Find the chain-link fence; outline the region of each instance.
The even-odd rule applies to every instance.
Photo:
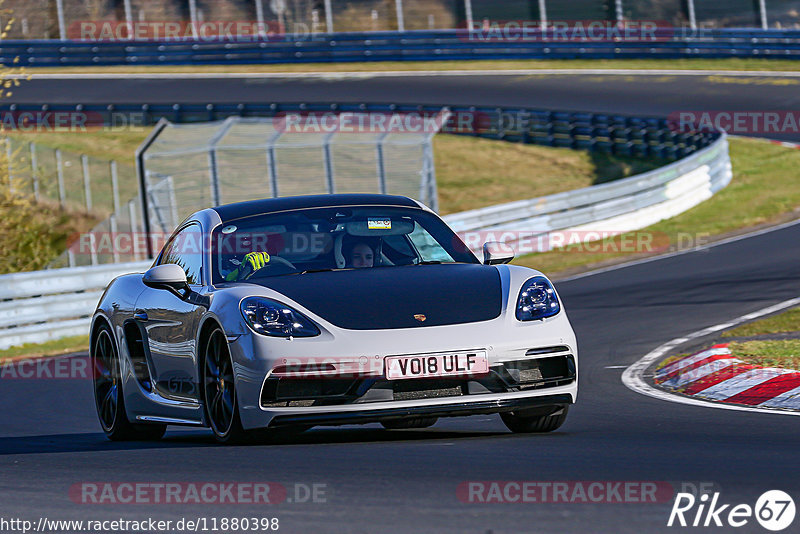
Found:
[[[6,0],[3,6],[6,18],[13,15],[15,21],[8,35],[9,39],[83,39],[105,41],[130,37],[126,24],[134,27],[140,38],[153,39],[165,35],[167,23],[177,23],[176,35],[192,37],[241,32],[250,35],[258,23],[262,23],[265,32],[307,35],[324,32],[452,29],[489,21],[656,20],[670,25],[714,28],[737,27],[800,28],[800,0],[622,0],[416,0],[74,0]],[[232,27],[223,23],[242,23]]]
[[[134,165],[96,158],[27,141],[22,138],[0,138],[0,145],[8,158],[10,187],[18,192],[31,195],[37,200],[57,204],[65,210],[90,213],[100,218],[106,218],[119,209],[121,203],[137,195],[138,189]]]
[[[93,238],[100,235],[108,237],[123,233],[132,235],[141,230],[142,219],[138,183],[135,167],[130,164],[96,158],[31,142],[24,139],[7,137],[0,139],[0,145],[9,164],[9,187],[15,192],[33,197],[36,201],[58,206],[68,212],[89,213],[103,221],[86,236]],[[108,254],[97,254],[94,248],[83,247],[92,253],[79,254],[80,243],[52,261],[49,267],[66,267],[123,261],[118,248],[110,249]],[[142,259],[145,254],[145,247],[137,245],[124,259]]]
[[[431,139],[442,127],[448,116],[447,110],[427,117],[396,114],[387,115],[362,113],[289,113],[274,118],[253,118],[231,117],[223,121],[195,124],[174,124],[163,120],[157,135],[141,156],[146,181],[150,232],[169,232],[184,218],[198,209],[257,198],[327,193],[378,193],[403,195],[415,198],[436,209],[437,201]]]

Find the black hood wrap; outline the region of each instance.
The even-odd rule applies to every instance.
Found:
[[[410,328],[447,325],[491,320],[499,316],[502,309],[501,279],[495,267],[476,264],[435,264],[431,265],[368,268],[270,277],[249,281],[280,292],[340,328],[362,330]],[[415,319],[415,315],[424,315],[424,320]]]

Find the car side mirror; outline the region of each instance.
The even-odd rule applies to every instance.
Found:
[[[163,264],[152,267],[144,273],[142,280],[145,285],[157,289],[166,289],[177,293],[189,289],[185,271],[179,265],[173,264]]]
[[[506,264],[513,260],[515,256],[514,250],[510,246],[505,243],[496,241],[485,242],[483,246],[483,262],[485,265]]]

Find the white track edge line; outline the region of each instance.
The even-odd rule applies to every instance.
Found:
[[[170,73],[160,72],[102,73],[41,73],[11,74],[6,77],[11,79],[149,79],[248,78],[254,79],[267,78],[315,78],[330,79],[345,78],[457,76],[518,76],[541,75],[567,75],[662,76],[666,75],[683,76],[721,76],[746,77],[800,78],[800,71],[757,71],[655,69],[533,69],[483,70],[468,70],[353,71],[331,72],[322,71],[294,72],[185,72]]]
[[[689,341],[706,336],[731,327],[757,318],[800,305],[800,296],[762,309],[742,316],[725,323],[718,324],[672,340],[658,347],[627,368],[622,375],[622,383],[631,390],[644,395],[666,401],[683,404],[738,411],[744,411],[784,415],[800,416],[800,411],[785,411],[778,408],[772,409],[724,404],[677,395],[660,390],[648,384],[644,379],[643,374],[653,363],[666,355],[677,347]]]

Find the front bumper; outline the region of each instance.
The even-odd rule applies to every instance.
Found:
[[[411,416],[442,417],[505,412],[546,405],[561,406],[574,403],[577,397],[577,342],[564,313],[536,324],[524,324],[504,318],[488,322],[426,328],[373,331],[354,331],[332,330],[314,338],[288,340],[249,334],[228,340],[234,364],[239,411],[243,427],[249,429],[291,425],[334,425],[372,422]],[[481,350],[486,352],[491,376],[464,378],[443,394],[435,392],[421,396],[406,388],[421,378],[390,382],[384,375],[384,361],[387,356]],[[351,384],[337,384],[336,376],[326,376],[309,382],[311,393],[301,384],[295,389],[274,387],[275,371],[283,365],[333,362],[336,369],[357,370]],[[556,356],[570,359],[568,376],[561,372],[549,374],[541,369],[545,379],[532,383],[531,370],[524,367],[527,362],[539,363]],[[325,395],[318,396],[313,393],[315,387]]]

